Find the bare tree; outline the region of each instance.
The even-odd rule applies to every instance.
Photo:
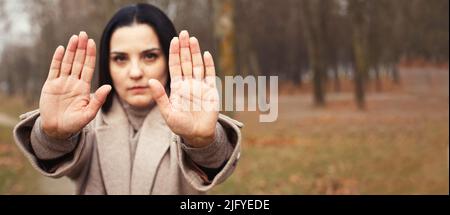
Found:
[[[353,30],[352,35],[354,57],[355,67],[354,77],[355,89],[355,97],[357,104],[360,109],[365,109],[365,85],[368,72],[368,15],[367,11],[368,5],[368,0],[349,0],[349,11],[352,18],[352,26]]]
[[[321,106],[325,105],[325,98],[324,79],[326,67],[326,63],[325,47],[323,41],[325,41],[324,37],[325,21],[326,7],[322,7],[327,4],[326,3],[327,0],[302,0],[302,18],[304,29],[304,36],[306,41],[308,53],[309,60],[309,64],[313,74],[314,95],[314,101],[317,106]]]

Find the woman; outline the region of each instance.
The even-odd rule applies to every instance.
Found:
[[[201,194],[225,180],[233,171],[239,158],[241,137],[240,132],[241,123],[219,114],[216,108],[219,103],[215,82],[215,70],[212,56],[206,51],[202,56],[197,38],[189,37],[188,31],[182,31],[177,38],[174,26],[165,14],[155,7],[147,4],[138,4],[123,8],[114,15],[103,32],[100,48],[99,87],[94,94],[90,95],[90,85],[96,61],[96,45],[84,31],[71,37],[66,48],[59,46],[53,56],[48,77],[43,87],[38,110],[29,112],[21,116],[21,120],[14,130],[15,140],[35,168],[44,175],[51,177],[67,176],[75,182],[77,194]]]

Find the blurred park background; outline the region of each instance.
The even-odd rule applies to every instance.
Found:
[[[279,75],[279,118],[274,123],[258,123],[258,112],[242,112],[230,113],[245,124],[242,158],[235,173],[223,184],[213,189],[212,194],[449,194],[448,146],[449,140],[449,0],[214,0],[153,0],[147,2],[157,5],[173,20],[178,31],[185,29],[198,38],[203,50],[212,51],[220,75]],[[84,30],[98,42],[104,27],[113,13],[121,7],[136,1],[114,0],[0,0],[0,133],[0,194],[70,194],[74,189],[67,179],[48,179],[38,175],[13,143],[11,128],[17,123],[19,114],[37,108],[41,89],[47,74],[52,53],[58,45],[65,45],[70,36]]]

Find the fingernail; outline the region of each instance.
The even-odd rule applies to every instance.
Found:
[[[78,39],[78,36],[77,35],[73,35],[70,39],[71,40],[68,40],[73,42]]]

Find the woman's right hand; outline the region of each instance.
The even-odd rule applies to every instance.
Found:
[[[79,131],[89,123],[96,115],[98,111],[105,101],[108,94],[111,90],[111,86],[107,85],[101,86],[92,96],[90,93],[91,82],[95,66],[96,54],[96,46],[94,40],[88,39],[88,35],[84,32],[80,32],[79,36],[73,34],[68,43],[67,48],[64,52],[64,47],[60,46],[55,50],[47,79],[42,89],[39,106],[41,117],[41,125],[45,134],[53,138],[64,139]]]

